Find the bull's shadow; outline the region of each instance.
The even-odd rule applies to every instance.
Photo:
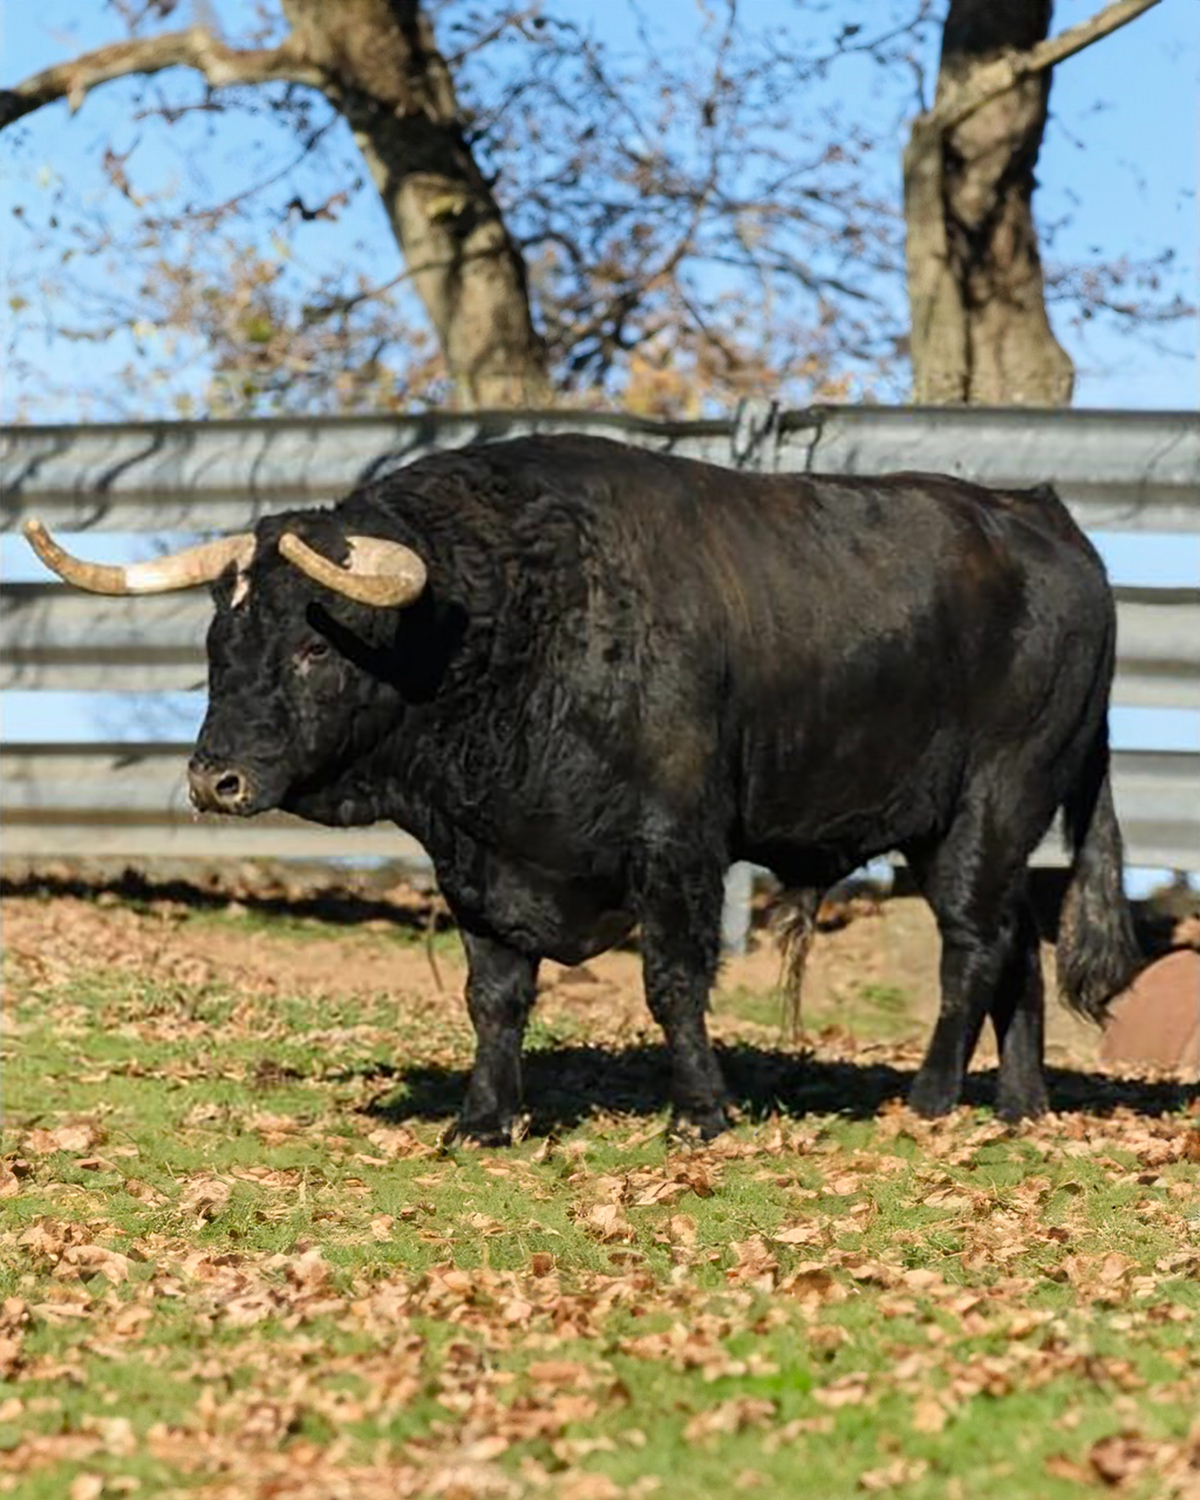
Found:
[[[732,1104],[744,1120],[763,1120],[775,1113],[792,1118],[833,1113],[856,1119],[872,1119],[887,1101],[905,1099],[916,1071],[873,1060],[828,1059],[790,1051],[739,1044],[716,1047]],[[529,1051],[524,1060],[525,1098],[532,1136],[560,1134],[599,1114],[664,1115],[669,1095],[670,1062],[664,1046],[641,1044],[611,1049],[574,1044]],[[1053,1111],[1109,1114],[1121,1106],[1151,1117],[1178,1110],[1197,1096],[1196,1086],[1182,1082],[1121,1079],[1104,1074],[1050,1068],[1046,1074]],[[368,1113],[392,1122],[415,1119],[448,1123],[460,1108],[469,1078],[465,1069],[403,1064],[376,1074],[388,1086],[366,1107]],[[993,1069],[969,1075],[963,1097],[967,1105],[992,1107],[997,1077]]]

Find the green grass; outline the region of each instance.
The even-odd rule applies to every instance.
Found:
[[[911,997],[900,987],[865,983],[854,987],[851,993],[834,1004],[821,1004],[802,999],[800,1015],[803,1028],[813,1033],[833,1025],[851,1034],[878,1041],[894,1041],[914,1037],[920,1031],[913,1017]],[[757,1025],[776,1028],[785,1034],[789,1029],[789,1018],[783,990],[776,988],[761,991],[735,986],[721,992],[718,1003],[720,1012]]]
[[[0,1200],[0,1347],[12,1368],[0,1387],[0,1493],[59,1500],[80,1474],[101,1476],[108,1494],[194,1493],[289,1472],[317,1493],[339,1471],[356,1494],[397,1493],[400,1481],[452,1493],[455,1465],[485,1494],[674,1495],[684,1475],[690,1496],[849,1497],[879,1489],[910,1496],[1078,1496],[1108,1463],[1130,1467],[1123,1495],[1166,1494],[1200,1399],[1193,1330],[1200,1307],[1200,1243],[1189,1118],[1070,1116],[1008,1133],[978,1108],[933,1128],[896,1109],[791,1116],[744,1124],[707,1150],[669,1151],[652,1098],[494,1153],[438,1149],[471,1047],[461,1003],[447,996],[436,1010],[395,997],[255,996],[80,967],[54,985],[12,976],[4,1060],[4,1148],[20,1190]],[[909,1035],[901,992],[862,987],[853,1023]],[[550,1052],[588,1039],[569,1019],[537,1024],[533,1046]],[[85,1124],[88,1142],[53,1151],[37,1132]],[[737,994],[733,1012],[754,1021],[775,997]],[[279,943],[311,938],[309,922],[271,929]]]

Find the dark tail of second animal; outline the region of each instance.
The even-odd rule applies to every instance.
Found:
[[[1110,1001],[1129,986],[1146,961],[1138,942],[1122,879],[1122,844],[1111,793],[1107,731],[1103,726],[1092,743],[1082,769],[1064,802],[1064,821],[1074,859],[1060,916],[1057,944],[1058,989],[1070,1008],[1095,1021],[1104,1021]]]

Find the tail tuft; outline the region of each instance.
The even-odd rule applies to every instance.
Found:
[[[1132,915],[1123,887],[1121,838],[1113,804],[1108,769],[1109,756],[1106,736],[1099,737],[1076,784],[1064,803],[1066,830],[1075,855],[1059,921],[1057,944],[1058,989],[1069,1007],[1089,1019],[1103,1023],[1112,999],[1129,987],[1146,962],[1135,933]]]
[[[783,997],[782,1029],[787,1040],[795,1042],[799,1037],[803,978],[807,960],[816,932],[816,918],[823,893],[814,887],[785,891],[773,923],[780,944],[782,959],[781,988]]]

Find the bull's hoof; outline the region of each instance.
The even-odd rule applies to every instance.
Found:
[[[1036,1086],[1028,1089],[1010,1090],[1000,1088],[997,1095],[996,1114],[1003,1122],[1015,1124],[1027,1119],[1039,1118],[1049,1110],[1049,1100],[1044,1086]]]
[[[960,1088],[956,1081],[920,1071],[917,1076],[908,1096],[909,1107],[916,1113],[926,1118],[938,1118],[949,1114],[959,1102]]]
[[[452,1146],[471,1148],[507,1148],[513,1144],[517,1123],[515,1118],[503,1119],[495,1115],[483,1117],[458,1117],[442,1136],[440,1144],[444,1150]]]
[[[722,1133],[729,1127],[730,1121],[723,1105],[718,1104],[705,1108],[674,1108],[667,1135],[674,1141],[683,1144],[695,1144],[710,1141]]]

